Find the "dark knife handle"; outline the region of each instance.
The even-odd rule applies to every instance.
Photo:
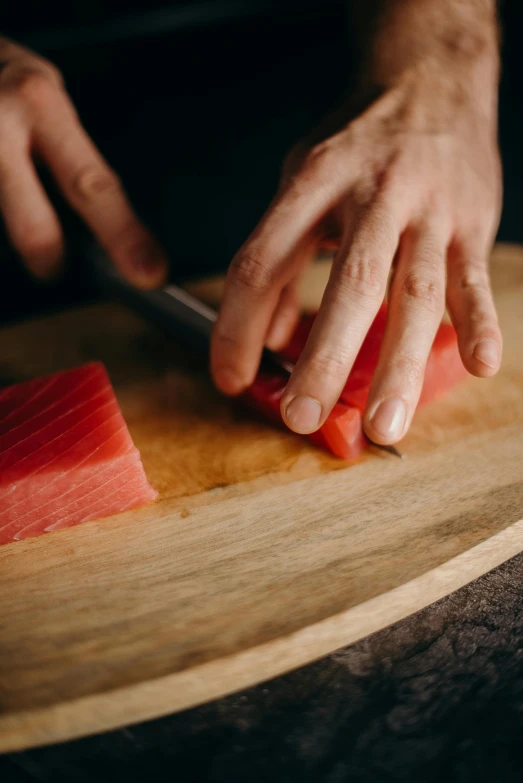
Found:
[[[191,349],[208,352],[213,327],[218,313],[207,305],[175,285],[168,285],[163,288],[149,291],[136,288],[122,277],[102,252],[94,250],[91,256],[94,270],[100,287],[108,294],[143,317],[173,340],[186,342]],[[275,370],[291,374],[293,365],[264,348],[261,363],[261,369],[274,372]]]

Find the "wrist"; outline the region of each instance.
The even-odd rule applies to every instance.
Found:
[[[454,0],[391,0],[387,12],[381,13],[373,30],[369,32],[368,43],[359,78],[360,93],[375,95],[392,90],[411,93],[412,99],[427,97],[436,105],[440,102],[459,108],[466,106],[487,117],[496,116],[500,64],[499,49],[499,32],[496,17],[494,0],[463,0],[458,13]]]

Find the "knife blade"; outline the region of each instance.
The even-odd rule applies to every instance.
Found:
[[[170,284],[158,289],[150,290],[138,289],[121,276],[114,265],[100,249],[96,247],[90,250],[89,257],[99,285],[107,293],[115,297],[125,305],[158,327],[169,336],[178,339],[181,333],[190,339],[199,343],[201,347],[208,347],[211,335],[217,316],[217,311],[176,285]],[[266,348],[264,348],[261,360],[261,368],[269,370],[278,370],[290,375],[294,369],[294,364]],[[394,446],[375,443],[365,436],[371,446],[403,459],[403,455]]]
[[[106,293],[113,296],[150,322],[154,324],[169,336],[178,339],[182,334],[203,348],[208,346],[217,315],[217,311],[176,285],[169,284],[161,288],[150,290],[138,289],[122,277],[104,253],[94,251],[89,255],[99,285]],[[263,349],[262,366],[268,369],[278,369],[290,374],[294,365],[267,349]]]

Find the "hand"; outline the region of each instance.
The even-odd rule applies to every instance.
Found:
[[[32,158],[37,157],[50,169],[68,201],[86,222],[122,273],[135,284],[145,287],[155,287],[163,280],[166,270],[166,261],[161,250],[134,213],[115,173],[110,168],[84,130],[65,90],[60,74],[53,65],[24,48],[0,37],[0,208],[11,242],[34,275],[41,278],[50,276],[59,268],[64,249],[64,239],[58,218],[37,175]]]
[[[441,64],[409,68],[352,120],[337,116],[337,130],[310,148],[306,155],[294,154],[292,168],[270,208],[230,265],[224,299],[213,337],[212,368],[216,384],[224,393],[238,394],[254,380],[263,344],[278,350],[289,337],[297,319],[296,280],[323,235],[339,235],[339,248],[313,330],[282,397],[282,414],[287,425],[297,433],[310,433],[322,425],[338,397],[367,331],[385,295],[389,273],[394,262],[387,329],[364,420],[366,432],[375,443],[392,444],[407,432],[419,398],[426,360],[447,303],[458,334],[461,357],[468,371],[477,376],[494,375],[501,359],[501,338],[489,283],[488,256],[499,220],[501,197],[500,165],[496,141],[496,100],[489,94],[483,103],[461,86],[475,82],[470,73],[458,81],[454,71]],[[486,85],[480,78],[480,89],[487,95]]]

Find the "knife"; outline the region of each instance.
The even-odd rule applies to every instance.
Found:
[[[159,328],[168,336],[178,340],[182,336],[203,349],[208,347],[213,327],[217,317],[217,312],[203,302],[177,286],[169,285],[153,290],[142,290],[137,288],[123,278],[112,263],[103,252],[95,248],[89,255],[99,286],[106,292]],[[293,369],[293,364],[265,348],[262,357],[262,367],[269,369],[278,369],[290,374]]]
[[[122,277],[114,265],[98,246],[89,250],[89,257],[99,286],[106,292],[159,328],[170,337],[177,339],[182,335],[193,342],[197,342],[201,348],[207,348],[218,313],[203,302],[177,286],[169,284],[161,288],[150,290],[138,289]],[[262,352],[261,365],[262,369],[282,371],[290,375],[294,368],[294,364],[266,348]],[[377,444],[367,438],[370,445],[403,459],[403,455],[394,446]]]

